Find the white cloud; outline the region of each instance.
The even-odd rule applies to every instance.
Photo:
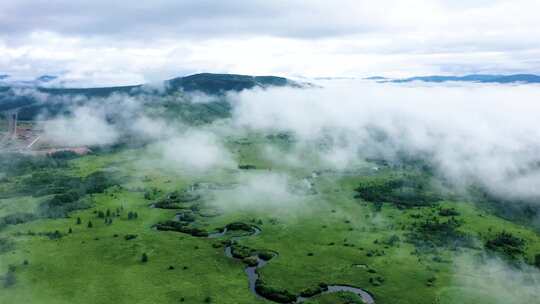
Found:
[[[304,197],[294,193],[294,183],[288,175],[282,173],[266,172],[256,172],[242,173],[237,181],[238,185],[231,189],[216,192],[215,199],[210,202],[220,208],[229,209],[256,210],[264,210],[269,212],[272,216],[281,215],[290,215],[294,211],[302,210],[302,212],[309,212],[309,210],[300,208],[305,206],[306,201]]]
[[[485,258],[466,256],[459,256],[454,262],[454,268],[449,286],[443,289],[441,293],[441,304],[462,303],[485,302],[497,304],[511,303],[522,304],[526,304],[535,302],[540,292],[540,272],[537,268],[524,264],[510,265],[506,262],[497,258]]]
[[[337,1],[228,1],[221,3],[202,1],[172,1],[146,2],[111,5],[108,1],[77,3],[63,1],[45,2],[7,0],[0,4],[0,71],[28,77],[46,73],[60,73],[78,85],[130,84],[167,78],[195,72],[232,72],[237,73],[318,76],[366,76],[376,74],[395,76],[408,76],[413,74],[489,72],[493,73],[540,72],[540,61],[534,59],[540,55],[540,22],[536,16],[540,2],[533,0],[466,1],[388,0],[382,2],[345,0]]]
[[[179,172],[198,173],[203,173],[211,170],[229,168],[235,168],[236,164],[229,152],[222,144],[218,138],[212,133],[199,130],[189,130],[184,133],[181,133],[167,140],[162,140],[150,149],[159,155],[159,160],[165,168]]]
[[[98,145],[111,144],[115,142],[119,135],[116,129],[105,120],[105,113],[97,109],[86,107],[81,107],[75,109],[72,115],[68,116],[60,117],[47,121],[43,123],[44,135],[44,140],[62,146],[75,147],[85,145]]]
[[[540,86],[528,85],[436,84],[380,84],[364,81],[335,81],[326,83],[326,88],[297,90],[284,88],[246,91],[230,95],[235,104],[233,119],[238,128],[275,132],[280,130],[291,131],[299,138],[299,147],[314,147],[319,143],[326,143],[326,147],[320,151],[320,159],[339,169],[347,168],[360,156],[391,158],[401,151],[430,157],[439,171],[459,185],[479,181],[498,194],[523,198],[540,197],[540,191],[534,185],[540,182],[540,170],[532,164],[537,163],[540,150],[540,131],[537,126],[537,114],[540,110],[537,97],[540,92]],[[301,150],[291,150],[294,156],[282,158],[291,161],[301,159],[298,154]],[[372,136],[374,131],[382,131],[383,137]]]

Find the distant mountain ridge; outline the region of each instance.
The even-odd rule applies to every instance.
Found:
[[[420,76],[401,79],[388,80],[391,82],[400,83],[417,81],[430,82],[436,82],[436,83],[452,81],[461,82],[497,83],[540,83],[540,76],[533,74],[521,74],[503,75],[481,74],[469,74],[471,75],[459,76],[442,76],[438,75],[426,76]]]
[[[246,89],[251,89],[257,87],[264,88],[274,86],[285,86],[300,87],[303,85],[283,77],[273,76],[254,76],[234,74],[223,74],[201,73],[188,76],[175,78],[166,81],[165,83],[168,90],[176,90],[181,89],[184,91],[200,91],[209,94],[219,94],[228,91],[240,91]]]
[[[202,73],[166,80],[160,85],[139,85],[108,87],[84,88],[61,88],[34,86],[23,86],[0,84],[0,112],[12,109],[20,109],[19,114],[23,119],[32,119],[45,109],[50,113],[60,113],[68,109],[71,97],[80,96],[88,98],[101,98],[121,93],[131,96],[171,96],[179,92],[201,92],[209,95],[222,96],[229,92],[238,92],[246,89],[276,87],[281,87],[285,86],[299,88],[310,85],[306,83],[300,83],[283,77],[273,76],[255,76],[232,74],[222,74]],[[53,81],[57,77],[45,75],[38,78],[42,81]]]
[[[380,76],[370,76],[372,77],[367,77],[363,79],[370,80],[387,80],[388,78]]]
[[[164,87],[170,91],[176,91],[180,89],[184,91],[200,91],[209,94],[215,94],[227,91],[238,91],[257,87],[280,86],[301,86],[301,84],[283,77],[273,76],[255,76],[235,74],[226,74],[200,73],[187,76],[178,77],[163,81]],[[124,86],[75,88],[52,86],[41,86],[60,79],[59,77],[54,75],[43,75],[31,80],[16,80],[6,74],[0,74],[0,87],[32,87],[54,93],[59,92],[73,92],[82,93],[95,91],[106,92],[120,91],[123,92],[127,89],[133,89],[152,86],[147,84],[130,85]]]

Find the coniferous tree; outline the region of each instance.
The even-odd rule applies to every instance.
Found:
[[[148,262],[148,257],[146,253],[143,253],[141,258],[141,262],[144,263]]]
[[[88,228],[92,228],[93,226],[92,222],[90,221],[89,221],[87,226]]]
[[[76,224],[79,225],[82,223],[81,219],[82,218],[78,217],[77,218]]]

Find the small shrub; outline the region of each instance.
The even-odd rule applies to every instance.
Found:
[[[319,286],[314,287],[303,289],[300,293],[300,296],[308,298],[308,297],[312,297],[321,293],[324,291],[323,287]]]
[[[269,261],[270,260],[274,257],[274,253],[270,251],[262,251],[258,252],[258,257],[263,260],[265,261]]]
[[[231,223],[226,226],[227,229],[233,231],[242,231],[251,232],[253,229],[251,225],[241,222],[233,222],[235,223]]]
[[[258,259],[256,257],[252,256],[248,257],[247,257],[242,260],[245,264],[251,267],[253,267],[258,265]]]
[[[520,255],[524,254],[525,241],[522,239],[513,235],[510,233],[504,231],[494,236],[496,237],[486,242],[485,247],[490,250],[501,253],[505,255],[510,258],[515,258]]]
[[[50,238],[48,239],[55,240],[62,238],[62,234],[57,230],[53,231],[55,232],[46,232],[45,235]]]
[[[461,214],[458,211],[453,208],[443,208],[439,210],[439,215],[442,216],[458,216]]]
[[[248,164],[246,165],[239,165],[238,168],[242,170],[249,170],[256,169],[256,167],[257,166]]]
[[[137,238],[137,235],[133,234],[126,234],[124,237],[125,240],[128,241],[126,240],[131,240]]]
[[[297,301],[297,296],[288,291],[275,288],[271,287],[267,285],[259,278],[256,282],[255,287],[256,291],[265,298],[275,302],[282,303],[291,303]]]

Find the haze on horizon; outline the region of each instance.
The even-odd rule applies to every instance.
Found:
[[[535,0],[453,1],[446,0],[374,1],[341,0],[337,1],[237,1],[107,1],[75,2],[63,0],[5,0],[0,3],[0,73],[20,78],[31,78],[45,74],[59,75],[65,80],[81,85],[120,85],[155,81],[198,72],[214,72],[265,75],[271,74],[290,77],[353,76],[361,77],[377,75],[396,77],[432,74],[459,75],[473,73],[540,73],[540,21],[537,17],[540,2]]]

